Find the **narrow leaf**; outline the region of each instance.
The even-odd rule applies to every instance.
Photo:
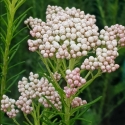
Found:
[[[15,34],[13,37],[14,38],[15,37],[21,32],[28,27],[25,27],[23,28],[17,32]]]
[[[20,0],[17,4],[15,8],[16,11],[26,0]]]
[[[18,20],[18,23],[14,25],[16,27],[13,28],[13,32],[15,32],[19,26],[22,21],[23,21],[26,16],[26,13],[25,16],[24,14],[20,20]]]
[[[83,118],[74,118],[75,122],[77,120],[85,121],[91,123],[93,122],[88,120],[87,120]]]
[[[14,67],[19,65],[20,64],[24,63],[26,61],[21,61],[23,62],[16,63],[16,64],[9,67],[8,69],[10,69]]]
[[[5,44],[5,42],[6,40],[4,36],[2,36],[4,35],[0,33],[1,39]]]
[[[26,39],[28,38],[28,35],[21,40],[22,41],[16,42],[18,43],[14,45],[10,50],[11,51],[16,48],[17,48],[18,45]]]
[[[103,97],[101,96],[97,98],[89,103],[86,104],[75,108],[71,111],[71,114],[75,113],[75,112],[81,108],[85,107],[90,106],[101,99]]]
[[[12,51],[11,50],[9,54],[10,58],[9,56],[9,62],[10,62],[16,53],[19,47],[18,45],[17,48]],[[11,55],[11,53],[12,53],[12,54]]]
[[[0,18],[0,19],[5,25],[7,28],[7,23],[1,15]]]
[[[15,19],[14,24],[16,25],[21,18],[25,15],[26,15],[26,13],[33,7],[31,7],[26,10],[19,16]]]
[[[5,30],[1,27],[0,28],[1,34],[3,34],[3,35],[5,39],[6,34]]]
[[[26,125],[30,125],[24,121],[22,122]]]
[[[22,71],[17,74],[13,76],[9,79],[7,81],[8,83],[11,79],[15,78],[16,79],[15,77],[19,76],[21,74],[27,70],[24,70]],[[12,83],[14,84],[13,81]]]
[[[50,101],[49,99],[48,99],[43,95],[42,94],[43,98],[45,98],[55,111],[59,112],[55,107]]]

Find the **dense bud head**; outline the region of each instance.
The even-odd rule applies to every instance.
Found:
[[[70,69],[66,70],[66,77],[65,77],[67,82],[67,86],[64,87],[64,92],[66,93],[66,97],[68,97],[68,98],[75,94],[77,92],[78,88],[82,86],[82,85],[86,83],[86,80],[84,78],[80,77],[80,70],[77,66],[75,69],[71,71]]]
[[[1,110],[5,112],[6,112],[6,114],[10,117],[8,118],[12,118],[16,117],[16,116],[19,111],[16,109],[15,108],[15,102],[17,102],[13,99],[12,99],[5,95],[2,96],[1,105]]]
[[[83,105],[87,104],[87,101],[85,100],[83,100],[79,97],[75,97],[72,101],[71,105],[73,108]]]
[[[75,7],[71,8],[72,9],[68,8],[62,9],[61,7],[53,6],[48,5],[46,13],[46,22],[43,22],[43,21],[36,18],[29,17],[24,23],[30,26],[31,27],[31,31],[30,32],[31,36],[36,38],[36,40],[28,40],[29,50],[32,51],[36,51],[38,48],[45,59],[46,58],[56,56],[54,57],[62,59],[64,58],[68,59],[73,58],[84,56],[86,56],[87,55],[86,50],[89,50],[95,48],[96,43],[98,39],[97,39],[99,34],[98,33],[98,29],[96,25],[95,24],[96,20],[94,15],[90,15],[90,14],[85,15],[84,11],[79,10],[81,9],[76,9]],[[86,38],[86,42],[88,42],[87,46],[81,46],[82,44],[82,39],[83,39]],[[73,43],[69,44],[70,42],[71,41],[75,41],[74,42],[74,46],[72,46]],[[51,52],[51,48],[53,48],[56,50],[52,51]],[[37,39],[41,39],[40,43],[39,41],[38,43]],[[70,53],[73,49],[74,51],[74,53]],[[48,43],[49,41],[50,45],[46,44],[47,41]],[[62,48],[62,50],[60,53],[59,49]],[[63,48],[63,46],[64,45],[67,47]]]

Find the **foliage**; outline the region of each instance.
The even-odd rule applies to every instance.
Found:
[[[57,0],[39,0],[41,1],[33,0],[29,1],[21,0],[11,0],[13,1],[5,0],[1,0],[1,19],[0,17],[1,25],[1,29],[0,56],[1,75],[0,79],[1,87],[1,96],[5,93],[11,97],[17,99],[19,93],[14,89],[17,89],[17,82],[24,76],[28,76],[30,71],[37,72],[41,72],[41,66],[40,68],[41,63],[36,53],[32,53],[28,51],[27,46],[26,39],[31,36],[26,36],[28,33],[23,23],[26,18],[26,15],[40,18],[45,21],[45,12],[48,5],[56,5],[60,6],[64,8],[68,6],[69,7],[75,7],[85,11],[85,13],[88,13],[96,15],[97,19],[96,23],[101,30],[105,25],[111,26],[113,24],[120,24],[125,25],[125,0],[94,0],[63,0],[65,1]],[[80,94],[81,97],[86,99],[89,102],[93,100],[99,96],[97,95],[102,95],[102,99],[91,107],[88,106],[89,110],[88,109],[84,115],[82,109],[76,112],[76,116],[79,114],[85,119],[82,119],[77,118],[72,119],[72,123],[77,119],[77,124],[94,125],[102,125],[104,124],[109,125],[116,124],[110,119],[117,119],[117,118],[113,116],[113,111],[114,113],[116,108],[120,107],[121,104],[124,104],[125,96],[125,56],[124,58],[125,49],[120,49],[120,55],[116,60],[120,67],[117,71],[110,74],[103,74],[103,76],[95,80],[92,85],[89,86],[84,92]],[[10,118],[9,120],[6,115],[2,113],[1,116],[3,121],[5,125],[8,124],[13,124],[13,122]],[[23,119],[27,117],[20,113],[17,117],[16,120]],[[121,125],[124,123],[124,115],[123,119],[118,119],[118,124]],[[42,69],[45,70],[45,66],[42,62]],[[46,122],[47,117],[40,120]],[[53,112],[45,111],[45,113],[51,113]],[[24,124],[23,120],[19,123]],[[14,11],[13,16],[11,11]],[[32,118],[28,116],[29,120]],[[84,120],[87,119],[88,121]],[[32,9],[29,8],[32,7]]]

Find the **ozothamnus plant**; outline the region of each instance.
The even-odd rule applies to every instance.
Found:
[[[18,91],[20,92],[20,96],[17,100],[11,99],[8,96],[4,95],[1,101],[1,110],[7,113],[10,118],[13,118],[16,124],[20,124],[14,119],[19,111],[18,108],[23,112],[27,122],[26,124],[33,125],[46,125],[50,124],[55,125],[72,125],[78,120],[83,120],[85,119],[80,117],[85,113],[90,106],[101,98],[100,97],[91,102],[88,102],[79,97],[79,94],[87,87],[98,77],[104,73],[108,73],[116,71],[120,67],[115,62],[116,57],[119,56],[118,50],[125,45],[125,27],[118,24],[110,26],[111,27],[105,26],[103,30],[97,31],[99,30],[95,23],[96,20],[94,15],[86,14],[82,11],[73,7],[71,9],[67,7],[63,10],[61,7],[48,5],[46,13],[46,22],[42,21],[41,19],[30,17],[23,22],[30,28],[30,33],[33,38],[28,40],[29,50],[33,52],[37,52],[42,62],[41,65],[41,71],[39,74],[30,72],[29,78],[23,77],[18,83]],[[30,114],[33,119],[29,119],[28,115]],[[82,113],[78,111],[82,109]],[[43,68],[45,65],[46,69]]]

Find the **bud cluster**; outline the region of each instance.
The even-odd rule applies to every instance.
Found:
[[[117,46],[123,46],[121,47],[125,46],[125,26],[124,26],[117,24],[115,25],[110,26],[112,27],[105,26],[104,29],[103,28],[100,32],[100,35],[99,36],[102,41],[101,44],[106,46],[108,49],[112,49]]]
[[[60,97],[58,93],[53,86],[51,82],[50,84],[49,82],[46,78],[42,77],[40,80],[38,79],[39,75],[37,74],[33,74],[31,71],[29,78],[30,82],[28,82],[28,79],[23,77],[21,82],[20,80],[18,84],[18,86],[22,96],[23,96],[23,100],[25,98],[29,98],[30,100],[25,100],[29,102],[28,104],[32,104],[31,103],[31,99],[38,97],[39,98],[39,102],[43,104],[45,108],[46,107],[51,107],[51,104],[49,104],[48,99],[51,103],[56,107],[54,108],[61,109],[61,106]],[[45,99],[44,96],[45,96],[48,100]]]
[[[50,84],[47,79],[43,78],[42,78],[38,84],[39,89],[37,90],[41,93],[41,97],[39,98],[39,102],[43,104],[45,106],[43,107],[49,108],[47,107],[52,107],[52,103],[59,111],[62,107],[62,104],[60,100],[60,97],[58,93],[53,86],[51,82]],[[49,99],[50,102],[48,102]]]
[[[22,111],[27,114],[30,114],[33,109],[32,104],[33,99],[38,99],[38,100],[44,107],[49,108],[53,106],[49,103],[51,103],[59,110],[62,108],[62,104],[60,100],[60,97],[58,93],[53,86],[51,82],[50,84],[49,82],[46,78],[42,77],[41,79],[38,79],[39,75],[38,74],[34,74],[31,72],[29,77],[29,81],[27,78],[23,77],[22,79],[23,80],[18,82],[18,91],[20,92],[21,96],[20,95],[17,101],[13,100],[15,99],[10,99],[5,95],[3,95],[3,99],[1,101],[1,110],[2,110],[7,113],[8,116],[11,117],[15,117],[17,112],[19,111],[14,109],[15,105]],[[56,78],[59,78],[59,76],[56,74],[58,77]],[[49,102],[48,101],[49,99]]]
[[[72,101],[71,105],[73,108],[76,107],[87,104],[87,101],[85,100],[83,100],[79,97],[75,97]]]
[[[32,100],[27,98],[27,97],[20,96],[18,100],[16,102],[17,107],[20,109],[22,109],[20,110],[27,114],[30,114],[33,109],[33,107],[29,106],[32,104]]]
[[[2,109],[5,113],[6,111],[6,114],[10,117],[8,118],[12,118],[16,116],[19,111],[16,109],[15,108],[15,102],[17,102],[13,99],[7,97],[9,96],[4,95],[2,96],[1,105],[1,111]]]
[[[97,44],[98,47],[96,49],[96,53],[95,51],[96,57],[90,56],[90,57],[85,59],[81,66],[81,69],[92,70],[94,70],[99,68],[103,71],[101,72],[109,72],[109,73],[114,71],[119,68],[119,65],[114,63],[116,62],[114,61],[119,54],[118,53],[118,47],[121,46],[125,46],[125,27],[121,25],[115,24],[117,25],[110,26],[112,27],[105,26],[105,28],[100,31],[99,39],[96,44]]]
[[[80,9],[76,9],[75,7],[71,8],[71,9],[67,7],[65,10],[60,7],[55,6],[51,6],[49,5],[46,12],[46,23],[36,18],[34,20],[31,16],[23,23],[30,25],[31,29],[30,33],[34,38],[35,36],[36,40],[28,40],[29,50],[34,51],[38,48],[43,56],[44,57],[51,57],[55,55],[57,59],[58,58],[65,58],[67,59],[74,58],[82,56],[86,56],[88,51],[93,48],[95,48],[99,33],[97,32],[98,28],[95,24],[96,20],[94,15],[87,14],[85,16],[84,11],[80,11]]]
[[[86,83],[86,80],[84,78],[80,77],[80,69],[79,68],[75,68],[75,69],[71,71],[72,70],[66,70],[66,76],[67,86],[64,87],[64,92],[66,93],[66,97],[68,97],[68,98],[75,94],[80,86],[81,86]]]
[[[56,80],[59,81],[61,78],[61,74],[60,74],[57,72],[56,71],[53,75]]]

